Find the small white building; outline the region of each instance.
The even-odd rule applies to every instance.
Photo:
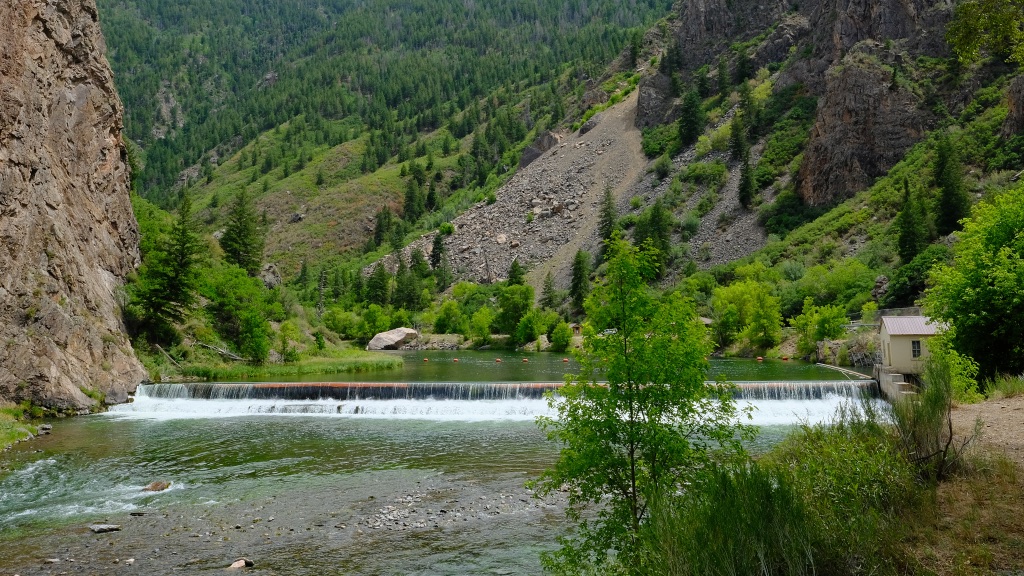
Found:
[[[920,374],[923,370],[923,365],[929,354],[926,341],[935,334],[941,327],[923,316],[882,316],[879,327],[880,341],[883,359],[881,367],[891,373],[908,374]]]

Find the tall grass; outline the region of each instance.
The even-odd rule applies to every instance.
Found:
[[[914,471],[884,413],[867,404],[842,406],[829,423],[803,427],[759,460],[739,468],[714,470],[703,483],[686,487],[679,496],[656,504],[645,546],[651,555],[642,572],[675,575],[865,574],[894,572],[902,561],[895,543],[899,541],[901,513],[916,504]]]
[[[985,389],[987,398],[992,399],[1012,398],[1013,397],[1024,395],[1024,375],[1015,376],[1011,375],[1000,375],[985,382]]]
[[[647,548],[654,553],[646,565],[653,569],[649,573],[676,576],[722,576],[756,574],[767,576],[814,574],[813,527],[803,502],[787,476],[754,463],[740,469],[717,469],[707,483],[699,489],[689,490],[669,504],[659,504],[647,535]]]

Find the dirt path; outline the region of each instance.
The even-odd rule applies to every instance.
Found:
[[[1003,452],[1009,458],[1024,469],[1024,395],[1018,397],[990,400],[978,404],[957,406],[952,413],[955,428],[961,433],[970,433],[977,418],[982,421],[980,444]]]

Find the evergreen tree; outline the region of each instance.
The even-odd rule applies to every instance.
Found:
[[[697,90],[694,89],[687,92],[684,97],[682,104],[681,113],[678,126],[681,144],[685,147],[694,144],[703,132],[706,120],[703,111],[701,100]]]
[[[660,278],[664,271],[671,244],[672,216],[659,199],[643,213],[637,222],[634,232],[634,245],[645,250],[644,245],[648,244],[658,252],[654,255],[657,266],[657,276]]]
[[[224,232],[219,242],[225,253],[225,259],[243,269],[251,276],[255,276],[260,272],[265,241],[265,230],[260,223],[244,187],[236,196],[228,215],[228,221]]]
[[[149,255],[133,291],[133,301],[141,308],[143,319],[152,338],[163,341],[169,341],[172,330],[169,324],[182,322],[195,304],[199,273],[199,264],[204,250],[204,246],[192,217],[191,199],[187,191],[182,192],[177,217],[169,233]]]
[[[540,304],[542,308],[554,309],[558,306],[558,302],[556,302],[556,295],[553,281],[553,277],[549,269],[545,277],[541,293]]]
[[[443,234],[438,233],[433,237],[432,247],[430,255],[430,267],[436,270],[442,263],[445,251],[444,238]]]
[[[737,160],[746,160],[749,156],[749,147],[745,122],[742,112],[738,111],[733,118],[731,126],[730,143],[730,151],[732,159]]]
[[[970,209],[970,201],[963,182],[963,167],[956,151],[947,135],[943,135],[939,140],[936,151],[936,158],[933,168],[933,177],[936,184],[940,189],[940,195],[936,220],[936,226],[939,234],[944,236],[960,229],[959,221],[968,216]]]
[[[425,210],[425,201],[420,182],[416,178],[409,181],[406,187],[403,209],[403,217],[406,222],[412,223],[417,221],[423,214]],[[419,166],[414,161],[413,166]]]
[[[366,301],[384,307],[390,302],[390,289],[391,275],[383,265],[378,264],[374,269],[366,282]]]
[[[739,200],[742,206],[749,209],[752,205],[755,189],[751,167],[748,159],[744,159],[741,168],[738,192],[739,194]]]
[[[519,263],[517,259],[514,259],[509,267],[506,285],[510,286],[515,285],[525,285],[525,269]]]
[[[731,92],[731,88],[728,64],[724,55],[719,57],[717,65],[717,85],[719,94],[723,99],[728,97]]]
[[[572,276],[570,286],[570,295],[574,309],[578,312],[582,312],[584,302],[590,290],[589,277],[590,272],[589,261],[589,257],[585,251],[578,250],[574,258],[572,269]]]
[[[602,259],[607,252],[607,244],[611,239],[617,227],[617,213],[613,195],[610,186],[606,185],[603,196],[599,216],[598,230],[602,241],[599,254]]]
[[[375,225],[373,239],[373,246],[378,247],[384,244],[390,238],[391,232],[394,226],[394,216],[389,207],[386,205],[377,212],[375,219]]]
[[[908,181],[905,177],[903,184],[904,190],[902,207],[896,219],[896,225],[898,232],[898,252],[902,263],[906,264],[912,261],[927,245],[927,233],[924,220],[924,215],[920,204],[911,192]]]

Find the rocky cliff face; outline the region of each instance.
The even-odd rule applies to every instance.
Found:
[[[1015,78],[1011,84],[1008,93],[1008,101],[1009,113],[1003,124],[1002,132],[1003,138],[1010,138],[1016,135],[1024,134],[1024,75]]]
[[[0,401],[31,401],[59,409],[83,409],[95,404],[101,393],[109,402],[123,401],[145,374],[124,334],[117,298],[124,278],[138,263],[138,231],[129,200],[129,175],[122,133],[122,110],[107,62],[94,0],[22,0],[0,3],[0,187]]]
[[[902,158],[907,150],[923,137],[931,116],[920,108],[918,96],[900,84],[891,82],[891,74],[868,48],[882,49],[882,45],[871,45],[870,40],[864,51],[850,52],[840,65],[832,67],[828,71],[824,96],[820,101],[818,113],[798,176],[798,191],[806,203],[813,206],[827,204],[852,195],[870,185],[873,180],[883,175]]]

